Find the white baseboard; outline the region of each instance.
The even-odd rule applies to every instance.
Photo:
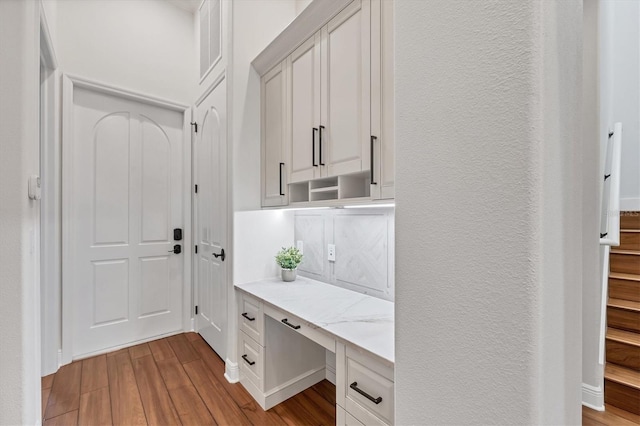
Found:
[[[587,407],[599,411],[604,411],[604,393],[602,388],[593,386],[583,383],[582,386],[582,404]]]
[[[620,201],[620,211],[640,211],[640,198],[621,198]]]
[[[326,373],[325,378],[334,385],[336,385],[336,373],[335,368],[333,368],[329,365],[327,365],[325,369],[326,369]]]
[[[229,383],[238,383],[240,379],[239,368],[238,363],[233,362],[226,358],[225,365],[225,371],[224,376]]]
[[[62,349],[59,349],[57,355],[57,369],[59,369],[62,365]]]

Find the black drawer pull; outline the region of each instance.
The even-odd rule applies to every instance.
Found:
[[[290,323],[289,323],[287,318],[283,319],[282,318],[281,322],[290,327],[296,330],[301,328],[301,326],[299,325],[294,325]]]
[[[368,399],[376,404],[378,404],[382,401],[382,397],[373,398],[372,396],[357,387],[357,382],[354,382],[350,384],[350,388],[354,390]]]
[[[246,363],[247,362],[250,365],[254,365],[255,363],[255,361],[249,361],[247,358],[247,354],[243,355],[242,357]]]
[[[256,317],[252,318],[247,315],[249,314],[245,312],[245,313],[240,314],[245,318],[250,321],[254,321]]]

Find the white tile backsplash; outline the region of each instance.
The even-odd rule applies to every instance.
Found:
[[[394,208],[353,209],[336,209],[317,211],[296,211],[294,218],[294,239],[304,243],[304,257],[298,271],[301,275],[388,300],[394,300]],[[327,244],[335,244],[336,260],[332,262],[327,260]]]

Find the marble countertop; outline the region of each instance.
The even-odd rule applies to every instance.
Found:
[[[315,328],[321,329],[348,344],[353,345],[394,364],[394,303],[384,300],[303,277],[298,276],[295,282],[284,282],[277,278],[242,284],[235,284],[236,288],[265,302],[270,304],[274,307],[296,316]]]

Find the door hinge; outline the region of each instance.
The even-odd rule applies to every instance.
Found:
[[[195,315],[198,315],[198,307],[196,304],[195,309]]]
[[[196,183],[195,188],[195,193],[198,193],[198,186]]]
[[[194,132],[197,133],[198,131],[198,126],[197,122],[192,122],[190,123],[194,128]]]
[[[198,247],[199,246],[195,245],[195,252],[197,255],[198,251]]]

